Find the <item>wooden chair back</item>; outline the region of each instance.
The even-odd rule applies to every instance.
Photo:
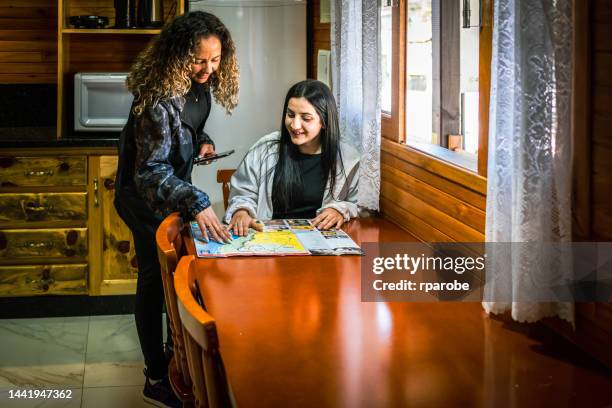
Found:
[[[230,181],[232,176],[236,170],[234,169],[218,169],[217,172],[217,182],[222,184],[222,188],[224,205],[224,209],[227,209],[228,205],[229,196],[230,190]]]
[[[169,318],[174,346],[174,356],[169,366],[169,380],[175,392],[184,405],[189,405],[193,399],[191,384],[187,362],[183,333],[177,306],[176,294],[174,288],[174,275],[179,259],[186,254],[182,233],[184,227],[182,219],[179,213],[173,213],[163,220],[156,232],[156,239],[158,258],[160,263],[167,313]]]
[[[195,407],[221,408],[236,407],[236,403],[232,394],[219,349],[219,341],[214,318],[206,312],[201,303],[201,294],[197,285],[196,267],[195,256],[182,257],[177,267],[174,277],[178,309],[183,327],[189,371],[192,379]]]

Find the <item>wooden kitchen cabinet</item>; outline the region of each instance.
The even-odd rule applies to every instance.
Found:
[[[134,247],[130,231],[116,213],[113,203],[117,158],[115,148],[55,148],[27,149],[4,150],[0,157],[0,296],[68,295],[73,294],[106,295],[135,294],[137,268]]]
[[[98,295],[135,293],[135,284],[137,276],[137,264],[132,236],[129,229],[117,214],[113,204],[118,156],[98,156],[90,158],[91,177],[96,187],[94,199],[92,203],[92,228],[95,223],[95,240],[92,244],[96,250],[92,252],[92,259],[90,275],[90,293]]]
[[[90,247],[89,240],[87,201],[87,155],[81,150],[42,150],[16,149],[12,151],[3,151],[0,160],[0,296],[20,296],[54,294],[88,294],[87,272]]]

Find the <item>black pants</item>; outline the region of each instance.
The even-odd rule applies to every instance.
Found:
[[[144,356],[148,377],[155,379],[160,379],[166,375],[168,367],[163,347],[163,332],[162,311],[165,299],[163,290],[163,286],[155,239],[155,232],[160,223],[156,218],[148,217],[136,217],[135,212],[125,206],[116,204],[117,212],[130,228],[133,236],[138,266],[138,273],[135,312],[135,318],[137,330],[142,352]],[[166,318],[168,343],[172,345],[170,324]]]

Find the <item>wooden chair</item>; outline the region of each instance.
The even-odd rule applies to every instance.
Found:
[[[156,232],[156,239],[158,255],[161,268],[162,277],[167,313],[169,318],[174,346],[174,355],[168,369],[170,382],[175,393],[183,403],[184,407],[192,406],[194,397],[191,388],[191,381],[187,364],[186,354],[181,322],[177,307],[177,301],[174,286],[174,275],[179,258],[187,253],[182,239],[183,223],[179,213],[173,213],[163,220]]]
[[[224,209],[227,209],[228,205],[229,196],[230,190],[230,181],[232,176],[236,170],[234,169],[218,169],[217,172],[217,182],[222,184],[223,197],[224,205]]]
[[[187,354],[187,361],[192,382],[192,386],[196,407],[222,408],[236,407],[236,403],[232,394],[219,349],[219,341],[214,318],[205,311],[202,305],[201,296],[197,283],[195,269],[195,256],[181,257],[174,276],[174,282],[178,303],[178,309],[183,327],[183,333]]]

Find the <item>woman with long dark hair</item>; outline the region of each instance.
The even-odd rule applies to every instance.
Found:
[[[136,326],[146,366],[145,372],[146,378],[143,394],[145,400],[159,406],[181,406],[167,380],[168,361],[163,345],[161,316],[164,297],[162,282],[155,241],[155,232],[164,217],[175,211],[179,211],[184,219],[196,219],[204,235],[219,241],[230,240],[230,236],[213,211],[207,194],[191,184],[192,162],[197,155],[206,155],[214,152],[214,143],[203,130],[212,105],[211,95],[229,113],[237,106],[239,77],[234,44],[228,30],[218,18],[209,13],[198,11],[179,16],[172,20],[136,59],[127,80],[128,89],[135,95],[129,119],[120,137],[119,160],[116,185],[115,208],[132,232],[138,266],[138,275],[135,310]]]
[[[261,229],[256,221],[277,218],[312,218],[314,225],[321,229],[338,228],[345,222],[358,215],[358,209],[356,204],[359,155],[355,149],[341,142],[336,104],[330,89],[324,83],[314,80],[305,80],[292,86],[286,95],[280,132],[275,132],[263,137],[250,149],[232,178],[229,205],[224,219],[236,235],[245,236],[249,228]]]

